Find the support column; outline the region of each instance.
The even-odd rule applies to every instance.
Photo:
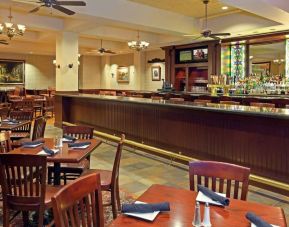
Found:
[[[145,53],[144,51],[140,51],[140,52],[135,51],[134,53],[134,57],[135,75],[135,90],[143,90],[144,88],[145,79],[145,75],[146,71],[145,72],[146,67],[145,60]]]
[[[112,77],[111,72],[110,57],[108,56],[102,56],[100,62],[101,60],[101,73],[100,84],[100,88],[105,89],[110,89],[111,87],[111,82],[110,82]],[[116,75],[113,75],[114,78],[116,78]]]
[[[79,84],[78,77],[78,34],[71,32],[64,32],[57,37],[56,46],[56,91],[78,91],[78,82]]]

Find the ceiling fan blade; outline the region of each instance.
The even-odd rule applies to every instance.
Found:
[[[232,34],[228,33],[212,33],[211,36],[229,36]]]
[[[74,15],[75,13],[75,12],[63,7],[59,5],[52,5],[53,8],[60,11],[60,12],[64,13],[68,15]]]
[[[62,6],[86,6],[86,2],[82,1],[56,1],[56,4]]]
[[[29,11],[29,13],[34,13],[40,10],[41,6],[42,7],[46,5],[42,5],[40,6],[39,6]]]

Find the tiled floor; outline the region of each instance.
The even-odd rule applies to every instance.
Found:
[[[188,171],[186,166],[173,164],[169,161],[143,152],[125,148],[122,155],[120,171],[120,188],[129,193],[136,198],[140,195],[149,187],[153,184],[161,184],[183,188],[188,189],[189,185]],[[289,198],[272,192],[251,186],[249,188],[248,200],[273,206],[278,206],[283,208],[288,222],[289,224]],[[91,167],[94,168],[111,169],[112,167],[116,149],[113,144],[106,141],[93,152],[91,158]],[[46,130],[46,136],[51,137],[61,134],[61,130],[54,127],[49,123]]]

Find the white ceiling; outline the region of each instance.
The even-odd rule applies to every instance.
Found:
[[[150,49],[155,49],[166,45],[190,43],[193,42],[193,38],[183,37],[184,34],[198,34],[203,29],[203,5],[201,0],[151,0],[147,1],[141,0],[85,0],[88,6],[84,7],[67,7],[77,12],[72,16],[66,16],[56,11],[45,8],[34,14],[26,13],[35,7],[35,5],[16,2],[12,0],[0,0],[0,22],[8,21],[9,7],[12,7],[13,22],[26,25],[27,29],[23,37],[18,37],[12,40],[8,46],[0,45],[0,52],[45,54],[54,55],[55,51],[56,36],[65,31],[71,31],[79,34],[79,45],[81,54],[87,54],[100,47],[100,39],[104,40],[103,47],[111,49],[120,53],[126,53],[130,51],[127,47],[127,41],[136,39],[137,30],[140,30],[141,39],[151,42]],[[289,29],[289,8],[288,0],[212,0],[209,4],[209,13],[210,17],[208,23],[209,28],[216,32],[231,32],[233,37],[241,34],[244,35],[276,31],[285,30]],[[223,6],[229,6],[228,10],[219,9]],[[180,4],[180,1],[185,1],[187,4]],[[2,35],[0,39],[7,38]]]

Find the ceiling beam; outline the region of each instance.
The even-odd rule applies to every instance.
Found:
[[[281,24],[288,25],[289,23],[289,13],[283,10],[279,5],[280,3],[285,2],[287,2],[287,8],[288,6],[288,0],[277,0],[279,4],[274,3],[276,0],[253,0],[255,1],[249,0],[220,0],[225,4],[230,5],[232,6],[254,14],[271,20],[277,22]]]

